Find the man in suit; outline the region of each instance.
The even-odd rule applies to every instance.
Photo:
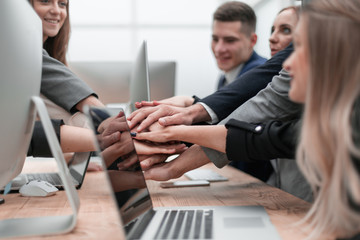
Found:
[[[255,32],[256,24],[256,15],[252,8],[246,4],[241,2],[228,2],[221,5],[213,14],[212,37],[211,48],[217,63],[217,67],[225,73],[220,78],[218,84],[217,89],[227,85],[235,80],[239,76],[253,68],[264,63],[266,59],[258,55],[253,49],[253,48],[257,41],[257,36]]]

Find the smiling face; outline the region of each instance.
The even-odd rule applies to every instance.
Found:
[[[298,21],[298,18],[296,13],[295,10],[291,9],[287,9],[279,13],[275,19],[274,23],[271,30],[271,35],[269,39],[270,44],[271,56],[273,56],[278,52],[282,50],[288,46],[292,40],[292,35],[293,31],[295,28]]]
[[[295,31],[294,36],[294,44],[295,50],[290,56],[284,63],[284,69],[289,72],[289,73],[292,78],[291,83],[291,87],[289,93],[290,99],[296,102],[303,103],[305,102],[306,90],[307,86],[307,82],[310,75],[309,65],[308,48],[307,36],[305,19],[301,19]]]
[[[67,17],[67,8],[68,0],[33,0],[33,7],[37,14],[40,18],[42,22],[43,32],[43,42],[45,42],[48,37],[55,37],[59,32],[65,21]]]
[[[242,23],[239,21],[226,22],[214,20],[213,25],[213,30],[211,47],[219,68],[224,71],[227,72],[233,69],[242,63],[246,62],[250,57],[253,51],[253,46],[255,45],[257,38],[255,33],[253,33],[249,36],[241,31]]]

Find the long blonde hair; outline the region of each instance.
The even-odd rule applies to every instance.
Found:
[[[354,143],[354,138],[358,138],[360,129],[353,129],[354,120],[359,127],[360,119],[354,119],[354,106],[360,94],[360,0],[313,0],[310,4],[306,5],[301,14],[306,25],[309,62],[310,70],[310,77],[307,88],[304,115],[300,141],[297,152],[297,161],[300,168],[312,187],[315,199],[313,204],[305,219],[310,222],[313,231],[309,238],[317,239],[321,234],[328,233],[343,237],[350,236],[360,232],[360,212],[354,210],[350,203],[360,206],[360,174],[353,162],[360,161],[359,142]]]

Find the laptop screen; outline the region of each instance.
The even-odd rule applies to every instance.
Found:
[[[152,208],[151,200],[135,149],[133,140],[130,133],[123,110],[121,109],[108,108],[88,107],[85,111],[93,127],[96,137],[98,148],[98,156],[102,158],[104,166],[107,170],[108,175],[120,213],[124,226]],[[120,141],[110,145],[107,142],[108,138],[115,130],[121,134]],[[125,169],[119,170],[118,165],[121,162],[127,165]],[[106,124],[108,130],[101,131]]]
[[[82,183],[84,179],[88,164],[90,160],[91,152],[76,152],[70,161],[68,165],[68,166],[70,173],[79,185],[77,188],[80,188]]]

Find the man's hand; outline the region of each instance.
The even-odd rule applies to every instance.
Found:
[[[102,151],[102,156],[105,162],[106,167],[108,167],[116,160],[120,157],[123,157],[132,152],[134,149],[133,143],[130,134],[122,134],[120,139],[121,140],[109,146]]]
[[[206,155],[202,150],[200,146],[194,145],[181,154],[175,159],[169,162],[166,162],[155,165],[144,172],[145,178],[146,179],[161,181],[165,181],[181,177],[186,172],[204,165],[210,162]]]
[[[107,128],[103,128],[101,133],[97,135],[97,137],[100,147],[101,150],[103,150],[110,146],[111,144],[115,143],[120,140],[121,136],[121,132],[127,130],[127,126],[125,122],[120,118],[112,118],[110,122],[109,121],[106,127]]]
[[[135,105],[136,108],[140,108],[148,106],[157,106],[161,104],[163,104],[180,107],[187,107],[193,104],[194,100],[192,97],[188,96],[176,96],[169,98],[158,101],[154,100],[155,101],[146,101],[136,102]]]
[[[104,119],[98,127],[97,131],[100,133],[103,133],[106,129],[110,128],[108,127],[114,128],[112,125],[112,127],[109,125],[113,124],[117,124],[113,122],[126,122],[125,121],[125,117],[123,112],[119,112],[119,114],[117,116],[109,117],[106,119]],[[124,123],[122,129],[118,129],[119,131],[123,131],[127,130],[126,124]]]
[[[192,105],[189,107],[184,108],[161,104],[157,106],[153,107],[146,107],[139,109],[134,112],[128,117],[129,123],[131,129],[139,123],[141,122],[137,129],[138,132],[140,132],[147,128],[152,124],[157,121],[163,126],[176,125],[190,125],[194,123],[202,120],[204,111],[207,117],[208,115],[206,111],[202,105],[198,104]]]

